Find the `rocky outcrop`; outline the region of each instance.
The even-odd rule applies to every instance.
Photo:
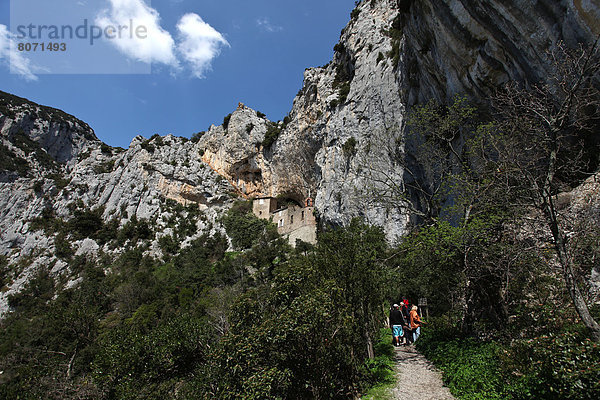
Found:
[[[599,234],[600,220],[600,172],[588,178],[580,185],[569,192],[562,193],[556,197],[556,204],[559,212],[565,216],[564,220],[567,226],[563,228],[569,238],[582,233],[592,233]],[[588,276],[589,288],[589,298],[597,304],[600,304],[600,261],[597,254],[591,253],[584,256],[592,263],[590,275]]]
[[[390,183],[401,188],[406,178],[403,167],[412,161],[398,159],[405,128],[404,118],[413,105],[432,99],[444,102],[459,94],[467,95],[476,103],[485,106],[487,97],[493,89],[509,81],[532,82],[543,80],[551,67],[547,54],[561,41],[572,47],[579,43],[588,44],[600,33],[598,3],[586,1],[533,1],[477,2],[469,0],[372,0],[361,2],[353,12],[351,21],[343,31],[332,62],[325,67],[306,69],[304,83],[275,142],[266,146],[260,146],[264,126],[261,122],[254,137],[244,134],[245,124],[251,124],[253,111],[238,108],[231,118],[232,128],[213,127],[200,141],[208,150],[203,160],[228,178],[245,195],[286,195],[298,199],[309,196],[316,197],[316,207],[321,218],[333,224],[346,224],[353,216],[360,216],[375,224],[383,226],[391,239],[403,235],[410,216],[397,208],[384,206],[373,199],[373,193],[384,193]]]
[[[100,144],[93,131],[86,123],[57,109],[36,104],[22,98],[0,91],[0,137],[5,144],[18,142],[18,136],[22,135],[32,141],[55,161],[59,163],[66,163],[73,159],[91,143]],[[28,149],[20,149],[27,152]]]
[[[265,166],[264,158],[260,150],[270,123],[264,116],[259,116],[257,112],[240,103],[237,109],[225,119],[224,125],[211,126],[208,132],[200,137],[199,146],[202,150],[202,160],[218,173],[227,178],[244,196],[254,196],[265,192],[267,186],[264,182],[268,177],[263,176],[263,172],[267,175],[270,171]]]
[[[177,237],[179,245],[183,246],[204,233],[224,232],[219,223],[220,214],[232,203],[234,188],[222,177],[201,161],[201,149],[196,142],[172,136],[145,138],[139,136],[133,139],[128,149],[113,148],[97,140],[87,125],[66,114],[17,98],[18,102],[2,101],[0,112],[2,163],[2,175],[4,179],[0,181],[0,256],[5,257],[11,267],[2,280],[7,284],[0,293],[0,317],[8,308],[7,298],[12,294],[19,292],[33,274],[40,269],[49,270],[53,276],[66,278],[69,285],[76,284],[77,276],[71,278],[71,266],[59,256],[60,228],[51,225],[76,223],[78,213],[91,210],[100,213],[101,221],[118,229],[133,221],[144,221],[151,229],[147,254],[159,257],[163,255],[159,242],[163,236],[175,236],[175,220],[189,219],[184,237]],[[124,249],[88,238],[79,238],[75,236],[69,239],[73,256],[96,257],[99,253],[117,255]],[[188,205],[196,205],[199,211],[186,211]],[[131,238],[122,237],[125,242]]]
[[[508,81],[528,82],[543,81],[552,67],[545,54],[563,40],[569,47],[592,42],[600,33],[600,7],[597,2],[582,0],[517,0],[480,2],[471,0],[364,0],[356,7],[334,50],[333,61],[323,67],[306,69],[302,86],[286,119],[277,123],[241,104],[223,123],[192,140],[173,137],[134,138],[128,150],[116,149],[99,142],[88,125],[60,111],[0,92],[0,135],[2,158],[0,177],[0,253],[15,261],[31,254],[37,260],[15,279],[8,292],[18,289],[28,271],[41,264],[58,273],[68,267],[54,256],[54,236],[34,229],[31,222],[46,210],[68,222],[76,208],[101,209],[103,221],[116,220],[120,227],[133,218],[150,221],[166,236],[173,230],[164,220],[173,215],[163,207],[167,199],[182,205],[197,204],[205,214],[196,231],[218,229],[218,215],[229,203],[233,193],[247,197],[284,196],[301,203],[307,197],[314,198],[317,217],[331,224],[344,225],[356,216],[383,227],[392,241],[404,234],[412,216],[405,209],[380,201],[390,186],[402,189],[407,181],[406,166],[411,167],[410,144],[405,148],[406,115],[414,105],[434,98],[442,102],[462,93],[483,107],[491,90]],[[89,240],[76,243],[78,255],[111,250]],[[147,251],[160,255],[157,239]]]

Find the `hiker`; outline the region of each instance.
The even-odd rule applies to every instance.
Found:
[[[417,312],[418,308],[416,305],[413,305],[411,310],[410,313],[410,322],[411,328],[413,332],[413,342],[416,342],[420,334],[420,328],[422,324],[424,324],[419,315]]]
[[[404,338],[404,344],[409,345],[413,343],[413,333],[410,326],[410,317],[408,305],[409,304],[407,299],[403,298],[400,310],[403,315],[405,323],[403,328]]]
[[[389,321],[390,327],[392,330],[392,337],[393,335],[392,344],[396,347],[400,347],[400,338],[403,334],[403,326],[407,325],[403,315],[399,309],[398,304],[394,304],[390,312]]]

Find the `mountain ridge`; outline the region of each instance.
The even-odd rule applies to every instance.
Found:
[[[159,228],[167,226],[161,222],[162,204],[169,199],[184,206],[195,204],[209,214],[207,223],[197,221],[198,231],[224,232],[217,220],[238,196],[283,196],[299,201],[313,196],[320,220],[331,225],[347,225],[354,216],[384,228],[390,242],[402,237],[414,219],[408,211],[383,205],[373,194],[391,180],[401,186],[411,179],[404,169],[411,166],[411,142],[405,142],[406,115],[414,105],[432,99],[444,102],[456,94],[464,94],[477,104],[486,105],[485,95],[508,80],[521,82],[539,80],[544,74],[531,74],[527,71],[547,71],[551,64],[542,55],[563,40],[573,46],[591,41],[600,30],[589,16],[598,15],[598,8],[583,9],[580,2],[519,2],[475,4],[465,0],[430,0],[422,1],[373,0],[359,2],[334,49],[333,61],[323,67],[309,68],[304,73],[304,82],[285,121],[273,122],[242,104],[220,124],[191,140],[172,136],[134,137],[128,149],[115,149],[99,141],[87,124],[59,110],[41,106],[9,94],[0,95],[0,122],[2,146],[9,158],[9,167],[0,174],[0,211],[0,253],[15,262],[33,254],[44,254],[23,271],[60,261],[54,256],[56,237],[36,231],[31,222],[47,211],[68,221],[77,209],[101,209],[104,222],[115,219],[120,227],[132,219],[154,221]],[[3,298],[19,290],[26,279],[19,274]],[[161,256],[157,236],[148,250],[152,254]],[[75,246],[113,251],[88,241]],[[398,150],[410,155],[399,163]],[[526,7],[529,14],[525,19],[520,6]]]

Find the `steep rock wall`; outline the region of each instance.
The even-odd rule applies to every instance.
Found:
[[[403,138],[407,113],[413,105],[432,99],[445,102],[457,94],[467,95],[473,102],[485,106],[487,97],[495,88],[509,81],[532,82],[544,80],[551,67],[547,55],[561,41],[574,48],[578,43],[589,44],[600,32],[600,5],[598,1],[515,0],[499,2],[484,2],[469,0],[371,0],[361,2],[352,14],[352,19],[342,33],[331,63],[323,67],[307,69],[304,74],[304,82],[286,122],[275,143],[267,147],[259,145],[261,137],[245,140],[239,134],[234,140],[219,128],[211,129],[201,143],[211,151],[203,159],[225,176],[243,193],[250,195],[287,195],[291,197],[315,197],[317,210],[322,219],[335,224],[346,224],[353,216],[360,216],[373,223],[383,226],[391,239],[403,235],[411,217],[398,208],[384,206],[373,198],[373,192],[381,193],[390,182],[401,187],[407,178],[397,156],[399,139]]]
[[[90,143],[101,143],[96,137],[93,130],[84,122],[59,110],[50,107],[42,106],[32,103],[25,99],[0,91],[0,137],[5,143],[14,142],[15,136],[22,133],[39,145],[54,161],[61,163],[66,163],[75,158]]]

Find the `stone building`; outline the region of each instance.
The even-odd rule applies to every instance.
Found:
[[[290,203],[286,203],[279,206],[277,198],[269,197],[258,198],[253,201],[253,212],[258,218],[271,220],[277,226],[278,232],[282,235],[287,236],[291,245],[295,246],[297,239],[313,244],[316,244],[316,219],[314,213],[314,206],[312,198],[307,198],[304,202],[302,206]]]

